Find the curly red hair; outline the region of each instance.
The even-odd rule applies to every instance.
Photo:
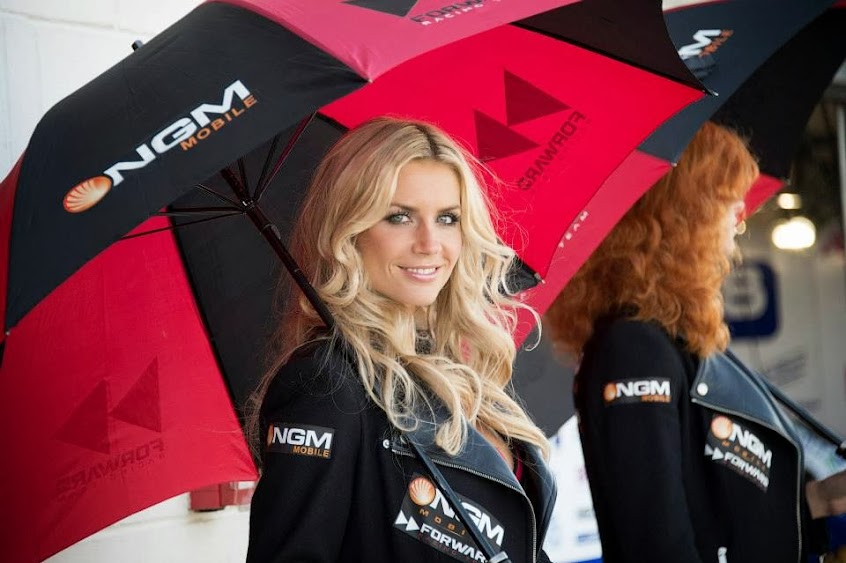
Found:
[[[658,322],[673,336],[683,336],[689,351],[701,357],[728,346],[729,334],[723,319],[723,304],[720,287],[730,268],[730,262],[722,246],[724,221],[729,205],[743,197],[759,174],[756,161],[742,139],[724,127],[708,122],[697,133],[681,157],[677,166],[649,189],[621,220],[565,287],[546,314],[545,319],[554,341],[577,357],[591,336],[596,319],[615,311],[630,310],[634,319]]]

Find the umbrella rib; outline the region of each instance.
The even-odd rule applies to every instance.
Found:
[[[199,214],[213,213],[227,215],[243,212],[241,210],[230,208],[232,207],[193,207],[191,208],[171,208],[166,211],[157,212],[156,215],[161,216],[187,216]]]
[[[223,168],[219,172],[220,175],[232,189],[236,196],[246,205],[247,200],[249,199],[249,195],[246,191],[244,186],[237,177],[228,166]]]
[[[238,168],[241,182],[244,187],[245,192],[249,194],[249,186],[246,173],[244,159],[242,157],[237,159]]]
[[[257,184],[257,196],[260,187],[264,185],[264,182],[268,172],[273,155],[275,152],[280,139],[279,135],[275,135],[273,138],[262,168]]]
[[[277,174],[292,150],[294,146],[316,114],[312,113],[301,121],[281,153],[271,174],[264,184],[259,185],[254,198],[256,202],[260,201],[261,197]]]
[[[201,219],[167,227],[160,228],[133,234],[123,236],[118,240],[127,240],[139,237],[153,234],[165,231],[172,231],[180,228],[226,217],[241,215],[243,214],[239,212],[232,212],[232,213]]]
[[[239,203],[213,190],[207,186],[199,183],[195,186],[203,191],[225,202],[230,204],[234,208],[238,208],[240,207]]]

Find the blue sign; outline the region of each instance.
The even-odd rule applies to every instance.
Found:
[[[723,287],[723,294],[725,305],[725,319],[728,325],[733,339],[756,338],[771,336],[777,331],[779,322],[775,272],[770,266],[762,262],[751,261],[737,267],[725,281]]]

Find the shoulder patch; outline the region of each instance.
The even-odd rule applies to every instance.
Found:
[[[605,406],[611,406],[623,404],[644,403],[668,403],[672,400],[670,378],[646,378],[644,379],[628,379],[610,382],[603,387],[602,393]]]
[[[278,423],[274,422],[269,425],[267,435],[267,452],[272,452],[330,459],[332,452],[335,429],[310,425],[291,423]]]

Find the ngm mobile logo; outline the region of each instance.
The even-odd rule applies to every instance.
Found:
[[[394,522],[394,527],[454,558],[467,562],[486,561],[485,555],[478,547],[441,492],[427,477],[415,474],[409,484],[401,509]],[[506,532],[502,525],[486,510],[468,499],[460,497],[460,501],[475,526],[496,545],[501,547]]]
[[[694,43],[688,44],[680,48],[678,51],[679,56],[684,60],[693,57],[701,57],[712,54],[718,50],[733,34],[733,30],[713,29],[699,30],[693,34]]]
[[[607,383],[603,389],[603,399],[606,406],[618,404],[643,403],[669,403],[672,399],[670,380],[666,378],[654,378],[650,379],[630,379]]]
[[[721,465],[727,466],[765,491],[768,487],[772,462],[772,452],[758,436],[735,421],[724,415],[715,415],[712,419],[706,440],[705,455]]]
[[[296,425],[273,423],[268,427],[267,442],[267,448],[269,452],[284,453],[329,459],[332,452],[334,429],[308,425],[296,424]]]
[[[164,127],[149,140],[136,148],[138,160],[118,161],[104,170],[103,174],[84,180],[69,190],[63,200],[64,209],[71,213],[79,213],[89,209],[101,201],[113,187],[120,185],[124,180],[123,172],[142,169],[155,160],[177,146],[184,152],[189,150],[239,117],[247,110],[258,102],[241,80],[236,80],[224,89],[221,104],[202,103],[182,117]],[[219,116],[213,119],[209,116],[213,114]],[[235,102],[236,96],[240,99],[240,103]]]
[[[387,14],[405,18],[413,22],[426,26],[443,22],[457,17],[484,7],[492,2],[498,2],[502,0],[466,0],[444,5],[436,4],[437,8],[424,8],[423,12],[410,17],[407,16],[420,2],[416,0],[344,0],[343,3]],[[423,2],[424,6],[433,3],[431,2]]]

